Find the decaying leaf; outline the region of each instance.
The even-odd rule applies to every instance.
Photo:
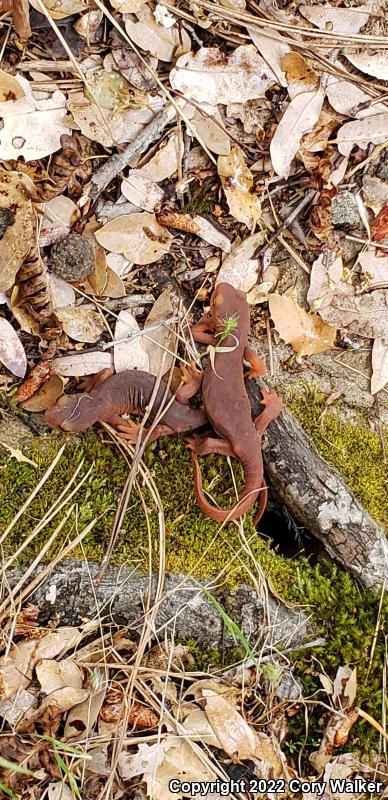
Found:
[[[178,160],[182,151],[182,144],[177,132],[173,132],[162,144],[155,155],[145,164],[138,170],[143,177],[158,183],[172,176],[177,170],[178,164]]]
[[[58,90],[53,92],[49,99],[37,100],[30,94],[14,101],[10,100],[0,104],[0,116],[3,122],[0,143],[0,159],[18,159],[22,157],[27,162],[45,157],[60,149],[60,136],[69,132],[64,123],[66,98],[64,94]]]
[[[55,314],[62,324],[65,332],[68,336],[76,341],[88,343],[94,343],[98,341],[105,327],[100,315],[95,311],[83,306],[69,306],[56,309]]]
[[[290,102],[273,136],[270,147],[270,153],[274,170],[279,176],[287,178],[289,174],[291,163],[298,150],[303,135],[312,130],[319,117],[324,99],[324,93],[320,90],[300,93]]]
[[[68,197],[63,195],[59,195],[44,203],[42,209],[39,244],[42,247],[50,246],[55,242],[65,237],[70,231],[71,226],[77,217],[77,205]]]
[[[259,266],[259,261],[257,253],[264,242],[264,234],[261,231],[245,239],[225,258],[218,274],[216,284],[225,282],[246,293],[250,291],[257,281]]]
[[[382,103],[375,104],[371,105],[371,96],[360,87],[353,82],[340,78],[334,75],[329,75],[326,87],[326,95],[330,104],[338,113],[360,119],[369,116],[373,116],[386,112],[386,106]]]
[[[15,375],[20,378],[24,377],[27,367],[27,360],[24,348],[16,332],[10,323],[5,318],[0,318],[0,362]]]
[[[264,96],[266,90],[276,81],[276,77],[253,45],[244,45],[236,48],[228,57],[217,48],[201,48],[195,54],[191,53],[182,56],[177,60],[175,68],[170,72],[170,82],[174,90],[181,92],[187,99],[213,106],[237,102],[241,103]]]
[[[191,122],[192,127],[198,135],[198,137],[210,151],[218,155],[228,155],[230,151],[230,137],[224,129],[219,112],[212,116],[205,116],[197,109],[195,116]]]
[[[172,240],[171,234],[157,222],[155,215],[144,211],[144,212],[121,216],[106,224],[95,233],[97,241],[107,250],[117,253],[122,253],[131,261],[136,264],[143,265],[153,263],[158,260],[169,251]]]
[[[73,704],[67,717],[64,732],[64,736],[68,739],[75,741],[85,738],[93,728],[96,722],[106,694],[107,686],[90,692],[86,689],[86,697],[78,701],[77,704]]]
[[[153,56],[144,54],[142,58],[136,53],[122,39],[114,29],[111,34],[112,49],[111,56],[116,66],[132,86],[145,92],[151,92],[157,90],[157,82],[150,72],[145,68],[145,64],[155,72],[157,68],[158,59]]]
[[[82,11],[87,9],[87,4],[86,0],[42,0],[42,4],[38,0],[31,0],[31,4],[36,11],[43,13],[42,6],[43,5],[53,19],[62,19],[68,16]]]
[[[371,389],[371,393],[375,394],[383,388],[388,382],[388,340],[375,339],[372,350],[372,368]]]
[[[165,374],[170,368],[174,360],[174,356],[176,344],[176,337],[171,325],[166,327],[164,325],[144,336],[144,344],[149,357],[149,371],[155,375]],[[177,311],[176,303],[172,297],[169,289],[165,289],[159,296],[152,308],[146,319],[144,327],[148,327],[155,324],[162,322],[172,317]]]
[[[261,203],[254,189],[252,174],[245,161],[243,153],[240,148],[234,146],[229,155],[218,157],[218,170],[229,208],[230,213],[240,222],[244,223],[250,230],[254,229],[256,223],[260,216],[261,210]]]
[[[319,87],[319,77],[317,74],[299,52],[295,51],[291,51],[283,56],[281,61],[281,65],[286,75],[288,93],[291,99],[302,93],[316,91]]]
[[[113,357],[116,373],[126,370],[139,369],[149,372],[149,358],[143,336],[139,336],[132,341],[128,341],[114,346]],[[126,338],[131,334],[140,332],[140,328],[135,318],[129,310],[124,309],[120,311],[116,324],[114,339],[118,340]]]
[[[114,109],[102,109],[88,99],[83,92],[74,92],[67,105],[82,133],[92,141],[96,141],[106,147],[133,141],[143,128],[147,124],[153,119],[155,114],[163,108],[164,102],[160,97],[152,97],[143,108],[125,108],[118,111]]]
[[[350,155],[353,146],[356,145],[362,149],[366,149],[369,143],[375,144],[379,144],[386,141],[388,124],[388,113],[365,117],[367,118],[356,120],[348,122],[341,126],[337,133],[337,142],[340,153],[346,156]]]
[[[34,653],[36,646],[36,641],[23,641],[16,644],[12,645],[8,654],[4,656],[0,657],[0,671],[1,693],[2,699],[6,699],[10,697],[20,690],[27,687],[31,681],[34,664]]]
[[[357,53],[344,53],[345,57],[359,70],[380,80],[388,81],[388,55],[386,50],[374,51],[366,49],[360,51]]]
[[[155,57],[166,62],[172,61],[176,50],[179,48],[181,52],[186,52],[190,50],[191,44],[190,38],[185,30],[181,28],[176,24],[169,28],[167,28],[157,22],[154,15],[148,5],[143,5],[136,13],[137,20],[127,18],[125,24],[126,31],[131,40],[137,45]]]
[[[82,688],[83,680],[83,676],[82,672],[74,661],[64,659],[60,661],[56,661],[52,659],[43,659],[36,667],[36,675],[41,686],[42,691],[47,695],[61,688],[67,687]]]
[[[122,752],[119,757],[119,771],[123,778],[127,780],[137,775],[142,775],[147,785],[147,794],[160,800],[171,800],[171,793],[169,789],[169,783],[173,778],[188,782],[198,780],[198,775],[201,775],[201,781],[215,780],[216,775],[198,756],[188,742],[178,737],[172,737],[152,745],[140,744],[137,753],[133,754]],[[185,795],[179,791],[173,795],[179,800]]]
[[[276,329],[282,339],[293,347],[294,351],[302,355],[309,355],[321,352],[333,347],[336,335],[336,328],[324,323],[318,315],[308,314],[289,297],[275,293],[270,295],[269,302],[270,313]]]
[[[359,254],[357,261],[361,266],[366,283],[365,290],[377,289],[388,287],[388,255],[376,255],[374,248],[360,253]]]
[[[140,170],[131,170],[128,175],[121,183],[121,190],[124,197],[139,208],[147,211],[152,212],[160,205],[164,195],[164,191],[159,187],[157,183],[145,177]]]
[[[35,656],[37,661],[45,659],[53,659],[57,656],[62,655],[69,649],[75,646],[80,638],[80,631],[78,628],[70,626],[58,627],[54,632],[49,633],[40,640],[36,645],[36,651]]]
[[[92,351],[94,352],[77,353],[67,356],[62,356],[54,358],[52,364],[54,372],[59,375],[65,377],[80,377],[95,374],[103,370],[113,366],[113,354],[108,351]]]
[[[25,401],[21,404],[23,409],[30,412],[40,412],[45,410],[56,402],[56,400],[63,394],[64,383],[63,379],[58,375],[51,375],[34,394],[30,399]]]
[[[275,75],[280,85],[286,88],[287,84],[287,79],[284,71],[282,67],[282,60],[285,55],[289,53],[291,49],[288,43],[284,41],[281,34],[279,34],[271,28],[263,27],[259,29],[257,28],[248,26],[247,29],[252,40],[261,55],[270,67]]]
[[[343,34],[354,34],[359,32],[363,26],[367,23],[371,9],[370,7],[361,5],[356,8],[340,8],[327,5],[306,5],[302,4],[298,9],[303,16],[315,25],[321,29]]]
[[[30,197],[34,187],[33,182],[22,173],[0,170],[0,209],[5,209],[10,214],[9,223],[1,238],[0,257],[0,291],[4,292],[11,288],[14,282],[16,274],[31,246],[34,234],[34,216]]]

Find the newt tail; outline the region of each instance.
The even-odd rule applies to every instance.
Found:
[[[267,504],[268,494],[267,486],[263,483],[260,489],[254,488],[250,491],[246,484],[245,484],[238,501],[236,505],[228,510],[219,509],[213,506],[207,501],[203,491],[202,480],[200,468],[196,453],[193,450],[191,453],[195,487],[196,496],[197,502],[202,512],[212,519],[221,522],[234,520],[238,519],[250,509],[259,494],[259,504],[254,519],[254,524],[257,525],[261,518],[265,510]]]

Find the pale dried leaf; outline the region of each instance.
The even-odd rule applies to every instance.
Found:
[[[286,87],[288,82],[284,71],[282,68],[282,58],[291,51],[289,44],[283,40],[282,36],[271,28],[263,27],[259,29],[254,27],[247,26],[247,31],[262,57],[263,57],[272,70],[281,86]]]
[[[320,307],[320,315],[325,321],[338,327],[346,328],[350,331],[358,335],[374,339],[379,338],[388,341],[388,293],[383,290],[376,290],[363,294],[356,295],[349,290],[349,285],[341,282],[329,305],[324,308]]]
[[[235,145],[228,156],[220,156],[218,159],[218,171],[228,204],[230,213],[234,218],[243,223],[250,229],[253,229],[261,213],[261,203],[253,188],[253,179],[252,174],[245,161],[242,150]]]
[[[14,101],[8,101],[0,104],[0,116],[3,121],[0,143],[0,158],[4,160],[24,158],[26,162],[39,159],[49,155],[60,149],[60,137],[70,131],[64,124],[66,96],[61,92],[55,90],[48,100],[35,100],[32,95],[27,96]]]
[[[147,211],[152,212],[161,204],[164,196],[164,191],[159,187],[157,183],[145,177],[140,170],[130,170],[128,176],[121,182],[121,191],[124,196],[137,207]]]
[[[49,694],[61,688],[67,687],[82,688],[83,678],[82,672],[74,661],[66,659],[59,661],[48,659],[43,659],[36,667],[36,675],[39,681],[42,690],[45,694]]]
[[[113,356],[116,373],[127,370],[138,369],[149,371],[149,358],[143,337],[140,336],[135,339],[122,344],[115,345],[113,351]],[[140,332],[140,328],[135,318],[128,309],[120,310],[117,320],[115,330],[114,339],[119,340],[126,337],[131,334]]]
[[[53,19],[62,19],[70,15],[86,10],[88,6],[87,0],[41,0],[46,10]],[[42,4],[36,0],[30,0],[32,6],[37,11],[42,14]]]
[[[83,739],[88,736],[96,722],[102,705],[104,701],[107,687],[107,686],[91,694],[87,690],[86,695],[79,703],[73,705],[67,717],[64,731],[64,735],[67,740],[77,741],[79,739]]]
[[[143,177],[158,183],[172,176],[177,171],[178,165],[178,160],[182,151],[182,143],[177,132],[174,131],[162,144],[156,154],[145,164],[141,167],[138,171]]]
[[[369,143],[378,144],[385,142],[387,138],[388,120],[388,113],[375,115],[345,123],[337,132],[337,140],[339,152],[346,156],[350,155],[352,149],[355,144],[362,149],[366,149]]]
[[[17,377],[24,378],[27,367],[27,360],[24,348],[16,332],[10,323],[5,318],[0,318],[0,362]]]
[[[297,8],[305,18],[321,29],[343,34],[354,34],[359,32],[363,26],[368,22],[371,7],[359,5],[356,9],[348,8],[339,8],[326,5],[301,5]]]
[[[214,246],[219,248],[226,253],[230,253],[231,249],[231,243],[228,237],[223,232],[219,230],[209,221],[203,217],[197,215],[192,218],[193,223],[197,226],[196,234],[205,241]]]
[[[125,296],[126,292],[125,285],[119,276],[114,270],[107,266],[106,276],[107,274],[107,279],[106,284],[104,288],[103,295],[109,298],[120,298]]]
[[[58,375],[51,375],[48,380],[43,383],[31,398],[22,403],[21,404],[22,408],[30,412],[40,412],[45,410],[56,402],[56,400],[63,394],[64,383],[63,379]]]
[[[149,373],[159,376],[161,371],[163,375],[169,370],[174,360],[174,354],[176,342],[176,337],[171,325],[161,327],[144,336],[144,344],[149,357]],[[159,296],[147,317],[144,326],[147,327],[163,321],[176,314],[176,305],[169,289],[165,289]]]
[[[91,344],[97,342],[105,328],[104,323],[101,317],[96,311],[80,306],[69,306],[56,309],[55,314],[62,324],[65,332],[68,336],[76,341],[83,342]]]
[[[176,67],[170,72],[170,82],[173,89],[180,92],[189,100],[193,99],[197,102],[217,106],[218,104],[241,103],[264,96],[267,89],[276,82],[276,77],[253,45],[244,45],[237,48],[228,56],[220,52],[218,48],[200,48],[195,54],[191,53],[180,57],[176,63]]]
[[[66,651],[74,646],[77,642],[80,634],[79,629],[75,627],[68,626],[58,628],[56,631],[49,633],[37,644],[36,657],[36,661],[47,659],[52,659],[62,654]]]
[[[50,782],[48,785],[48,789],[47,792],[48,800],[72,800],[74,795],[69,786],[62,781],[58,781],[54,782]]]
[[[42,711],[46,708],[54,706],[61,712],[69,711],[79,704],[83,702],[88,698],[89,690],[87,689],[69,686],[64,686],[66,687],[59,688],[49,694],[42,702],[40,708]]]
[[[334,689],[333,684],[329,677],[323,673],[319,673],[318,677],[319,677],[321,683],[326,692],[329,696],[333,694]]]
[[[10,458],[14,458],[20,463],[28,463],[33,466],[37,468],[37,464],[26,456],[23,453],[20,449],[16,449],[10,445],[0,440],[0,445],[10,452]]]
[[[388,54],[386,50],[374,51],[366,49],[360,51],[357,53],[344,53],[345,57],[359,70],[380,80],[388,81]]]
[[[0,291],[4,292],[12,287],[16,274],[31,246],[34,234],[34,215],[29,194],[34,190],[34,183],[22,173],[4,170],[0,170],[0,208],[15,209],[14,214],[15,218],[13,224],[7,227],[1,239],[0,256]]]
[[[300,93],[290,102],[273,136],[270,147],[270,153],[274,170],[279,176],[287,178],[289,174],[291,163],[299,148],[302,136],[312,130],[319,117],[324,99],[324,95],[321,90]]]
[[[177,778],[182,781],[189,782],[198,780],[198,776],[201,775],[201,781],[215,781],[216,775],[200,758],[194,751],[188,742],[177,738],[171,738],[163,742],[165,754],[165,757],[161,765],[154,771],[147,771],[144,775],[148,795],[162,800],[171,800],[171,793],[169,789],[170,782],[173,778]],[[178,792],[173,795],[179,800],[184,796],[182,792]]]
[[[160,97],[151,97],[146,106],[138,109],[125,108],[118,111],[114,109],[99,109],[97,105],[93,103],[80,91],[72,94],[68,103],[68,107],[81,131],[88,138],[106,147],[115,146],[119,143],[127,143],[133,141],[145,126],[154,119],[155,114],[162,110],[165,103]]]
[[[296,51],[291,51],[283,56],[281,61],[281,65],[286,75],[288,94],[292,100],[299,94],[318,90],[320,80],[318,75],[313,69],[308,61],[306,61],[300,53]]]
[[[388,382],[388,342],[381,339],[375,339],[372,350],[372,368],[371,389],[371,393],[375,394],[383,388]]]
[[[42,211],[40,228],[39,243],[41,247],[46,247],[63,238],[70,232],[71,225],[77,217],[77,206],[70,198],[60,194],[42,205]]]
[[[55,372],[59,375],[66,377],[80,377],[95,374],[103,370],[113,366],[113,354],[107,351],[95,352],[91,352],[79,353],[68,356],[61,356],[53,359],[52,365]]]
[[[95,231],[100,227],[94,217],[87,225],[83,235],[89,242],[93,250],[94,256],[94,265],[93,269],[88,275],[85,282],[85,292],[95,294],[98,298],[104,295],[107,282],[107,270],[106,255],[105,251],[97,241],[94,235]]]
[[[354,667],[351,672],[344,687],[343,693],[348,702],[348,707],[350,707],[354,704],[357,694],[357,667]],[[388,380],[388,374],[387,377]]]
[[[76,297],[74,289],[68,282],[53,273],[49,273],[47,274],[53,307],[54,309],[66,306],[70,306],[75,304]]]
[[[362,188],[365,205],[371,208],[374,212],[377,215],[384,206],[388,204],[388,182],[376,176],[365,174],[362,180]]]
[[[318,258],[313,263],[310,276],[310,284],[307,295],[307,301],[313,311],[317,311],[329,304],[338,286],[342,279],[343,270],[342,257],[336,255],[335,251],[329,255],[327,252],[320,254]]]
[[[372,289],[388,287],[388,255],[377,256],[375,249],[370,249],[359,253],[357,264],[358,262],[361,266],[363,274],[367,283],[365,290],[368,291]]]
[[[117,253],[122,253],[135,264],[143,265],[153,263],[158,260],[169,251],[172,240],[171,234],[157,222],[155,215],[148,212],[124,215],[109,222],[95,233],[98,242],[107,250]]]
[[[221,116],[218,111],[213,117],[203,115],[198,109],[194,118],[191,122],[192,127],[198,135],[198,139],[201,140],[210,151],[218,155],[228,155],[230,151],[230,137],[223,128]]]
[[[80,37],[91,43],[99,41],[97,33],[103,18],[103,11],[97,8],[93,8],[82,15],[73,23],[73,27]]]
[[[134,43],[155,57],[163,61],[170,62],[173,58],[178,47],[182,53],[188,52],[191,47],[190,37],[184,29],[176,24],[168,29],[158,23],[148,5],[143,5],[136,14],[137,21],[126,19],[125,26],[127,34]]]
[[[270,313],[276,329],[282,339],[293,347],[294,351],[302,355],[309,355],[322,352],[334,346],[336,334],[336,328],[324,323],[318,315],[308,314],[289,297],[275,293],[270,295],[269,302]]]
[[[34,694],[25,689],[19,689],[17,693],[6,699],[2,699],[0,702],[0,717],[7,722],[14,728],[22,720],[25,715],[37,705],[37,698]]]
[[[32,680],[32,672],[35,661],[34,654],[36,642],[32,641],[23,641],[19,643],[12,645],[9,653],[5,656],[0,657],[0,672],[1,694],[3,700],[9,698],[20,690],[26,688]]]
[[[257,280],[259,265],[258,257],[254,255],[264,241],[264,234],[260,232],[244,239],[242,243],[235,248],[225,259],[221,267],[217,277],[216,284],[224,282],[229,283],[237,289],[244,292],[249,292],[255,284]]]
[[[151,745],[139,743],[136,753],[131,753],[124,751],[119,754],[118,764],[118,768],[121,778],[127,781],[134,777],[145,773],[152,774],[160,767],[164,760],[165,756],[165,752],[164,748],[165,740]]]
[[[142,7],[145,4],[146,0],[112,0],[111,4],[119,13],[124,14],[136,14]]]
[[[132,263],[121,254],[113,253],[108,253],[106,257],[107,265],[117,276],[121,276],[129,272]]]
[[[26,93],[20,80],[13,76],[11,74],[0,69],[0,103],[12,100],[13,101],[25,96]]]
[[[330,104],[338,113],[360,119],[365,117],[372,116],[386,112],[386,106],[382,103],[371,105],[371,95],[367,94],[363,89],[352,82],[330,74],[326,87],[326,95]],[[366,103],[368,107],[363,107]]]
[[[188,736],[191,740],[198,741],[211,746],[223,749],[222,745],[215,733],[204,711],[200,708],[196,708],[189,713],[181,724],[181,730],[182,734]]]

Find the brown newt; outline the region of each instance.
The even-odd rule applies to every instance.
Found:
[[[214,361],[209,358],[204,370],[202,382],[202,394],[205,413],[207,418],[220,438],[192,436],[186,442],[191,449],[197,501],[203,513],[218,521],[238,519],[253,505],[260,493],[260,503],[255,522],[261,517],[266,504],[267,494],[263,482],[263,466],[261,438],[268,425],[278,416],[284,405],[275,391],[262,391],[264,411],[253,421],[251,415],[250,403],[245,386],[245,378],[265,375],[265,367],[263,363],[249,346],[248,337],[250,326],[250,316],[249,307],[244,294],[227,283],[219,283],[212,294],[209,315],[204,316],[192,329],[194,340],[215,346]],[[202,487],[201,475],[197,455],[217,453],[237,458],[243,467],[244,485],[236,507],[229,510],[217,509],[206,500]],[[232,333],[220,343],[220,335],[225,331],[225,320],[235,317],[236,325]],[[244,360],[250,363],[251,369],[244,375]],[[193,383],[193,388],[198,388],[198,377]],[[184,396],[191,396],[188,388]],[[233,348],[229,352],[222,348]]]
[[[153,375],[141,370],[130,370],[106,377],[102,375],[91,391],[62,396],[55,404],[46,410],[45,419],[53,427],[59,427],[70,433],[84,431],[98,421],[108,423],[118,428],[124,437],[136,442],[139,426],[121,417],[125,413],[143,413],[151,401],[157,379]],[[152,421],[161,409],[167,407],[162,413],[162,418],[149,436],[148,441],[153,441],[161,435],[189,431],[202,426],[207,421],[203,411],[179,402],[165,384],[161,382],[156,393],[149,416]],[[144,436],[149,432],[144,428]]]

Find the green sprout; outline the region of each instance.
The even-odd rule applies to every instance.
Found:
[[[208,356],[212,367],[213,371],[219,379],[224,380],[215,370],[215,354],[221,352],[232,352],[238,347],[239,343],[238,339],[234,336],[233,331],[237,328],[239,317],[236,315],[232,315],[231,317],[227,317],[221,321],[223,325],[223,329],[215,335],[218,339],[217,345],[208,345],[207,349],[201,354],[201,358]],[[235,345],[226,347],[220,346],[220,343],[229,337],[230,335],[235,341]]]

